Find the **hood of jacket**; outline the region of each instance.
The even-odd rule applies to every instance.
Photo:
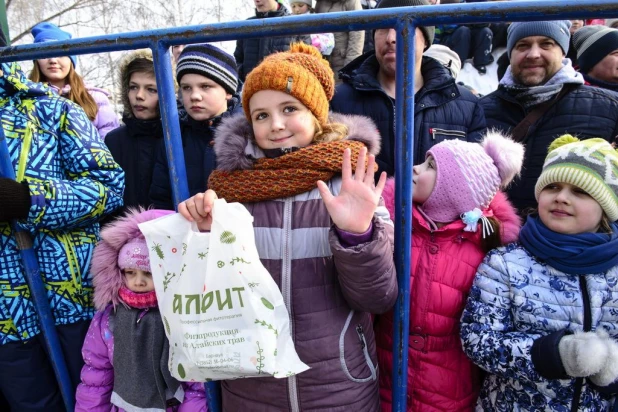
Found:
[[[121,61],[119,66],[121,98],[123,106],[123,117],[133,117],[133,115],[128,95],[130,77],[128,71],[128,67],[130,63],[137,59],[145,59],[153,62],[152,50],[148,49],[138,49],[127,54]]]
[[[54,93],[50,87],[42,83],[36,83],[29,80],[22,70],[19,64],[15,62],[9,63],[0,63],[0,69],[3,75],[0,75],[0,99],[16,95],[20,95],[32,97],[39,96],[54,96]]]
[[[501,223],[501,239],[503,244],[515,242],[519,239],[519,234],[522,223],[520,218],[516,210],[508,199],[505,193],[498,191],[491,202],[488,208],[493,214],[496,219]],[[385,205],[389,211],[392,220],[395,221],[395,179],[389,179],[386,184],[382,196],[385,202]],[[465,224],[459,219],[438,229],[436,233],[449,231],[453,230],[462,232]],[[413,218],[414,222],[428,229],[430,229],[427,223],[424,219],[419,219],[420,213],[414,211]],[[480,236],[480,230],[476,232]]]
[[[216,155],[218,169],[228,171],[253,169],[254,161],[265,156],[255,142],[252,126],[242,112],[223,121],[216,131],[214,148]],[[329,122],[344,124],[348,129],[348,136],[344,139],[362,142],[368,148],[368,152],[375,155],[379,153],[381,140],[375,123],[369,117],[354,115],[347,115],[331,112],[329,116]]]
[[[124,276],[118,265],[118,255],[122,247],[130,240],[143,237],[138,225],[145,222],[173,213],[173,211],[151,209],[146,211],[142,207],[135,209],[129,209],[125,215],[113,221],[102,230],[100,234],[101,239],[94,250],[91,268],[94,290],[94,305],[96,310],[102,310],[110,303],[115,307],[121,302],[118,292],[124,284]]]

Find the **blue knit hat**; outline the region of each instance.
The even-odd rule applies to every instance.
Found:
[[[561,20],[557,21],[522,22],[511,23],[507,31],[507,49],[509,57],[516,43],[523,38],[534,36],[544,36],[553,39],[562,49],[565,55],[568,53],[570,37],[570,32],[571,22],[568,20]]]
[[[71,39],[72,35],[69,33],[60,29],[59,27],[52,23],[47,22],[43,22],[38,24],[34,26],[31,32],[34,38],[34,43],[38,43],[50,41],[59,41]],[[73,63],[74,69],[77,63],[77,59],[75,55],[71,55],[70,58]]]
[[[190,73],[202,75],[214,81],[220,85],[230,94],[235,94],[238,84],[238,75],[235,58],[221,49],[212,45],[203,43],[204,44],[187,45],[181,53],[178,59],[176,77],[180,85],[182,76]]]

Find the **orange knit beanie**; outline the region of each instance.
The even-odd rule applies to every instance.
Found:
[[[327,61],[323,59],[317,48],[303,43],[296,43],[291,45],[289,51],[275,53],[268,56],[255,68],[247,75],[243,90],[242,103],[246,117],[251,122],[249,103],[252,96],[260,90],[275,90],[290,94],[304,104],[313,114],[321,125],[326,124],[328,119],[329,102],[332,98],[334,93],[334,74]]]

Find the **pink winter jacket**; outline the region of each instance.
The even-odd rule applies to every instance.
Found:
[[[413,227],[412,248],[412,273],[410,291],[410,332],[408,348],[407,412],[473,411],[481,387],[482,379],[481,370],[472,363],[463,352],[459,332],[461,315],[478,267],[485,255],[480,246],[481,230],[474,232],[463,232],[464,224],[460,219],[432,232],[419,210],[414,205],[412,223]],[[380,386],[381,408],[383,412],[391,411],[392,371],[393,311],[378,317],[375,328],[380,374]],[[521,222],[515,210],[502,192],[498,192],[488,208],[502,224],[501,231],[502,242],[506,244],[517,240]],[[389,180],[383,194],[386,207],[394,216],[394,180]]]
[[[124,411],[110,403],[114,381],[114,367],[113,363],[114,339],[109,323],[113,308],[111,304],[103,311],[97,312],[89,328],[82,350],[82,354],[85,364],[81,373],[81,382],[78,387],[76,397],[76,412],[97,412]],[[168,408],[168,412],[207,412],[205,392],[203,383],[180,382],[184,390],[184,402],[175,409]]]

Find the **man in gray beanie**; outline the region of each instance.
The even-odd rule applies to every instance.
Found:
[[[604,26],[598,25],[584,26],[573,35],[573,43],[577,52],[577,62],[587,84],[608,89],[618,92],[618,30]]]
[[[469,141],[479,141],[485,129],[485,119],[477,98],[468,90],[457,85],[448,68],[437,60],[423,56],[423,52],[431,46],[434,40],[435,30],[433,26],[416,27],[415,36],[415,129],[414,133],[416,142],[414,164],[423,163],[427,149],[443,140],[456,138]],[[396,54],[396,31],[392,29],[379,29],[374,32],[375,49],[360,56],[341,70],[339,75],[343,82],[337,86],[334,97],[331,102],[331,109],[335,112],[368,116],[376,123],[382,138],[382,149],[376,160],[379,167],[378,175],[385,170],[389,176],[394,175],[395,163],[394,155],[395,140]],[[392,8],[429,5],[428,0],[383,0],[377,4],[377,8]]]
[[[517,140],[525,143],[526,151],[521,178],[513,182],[507,191],[511,201],[521,212],[537,205],[534,194],[534,186],[540,174],[548,146],[556,136],[567,133],[581,138],[600,137],[612,142],[618,134],[618,94],[584,85],[584,77],[572,67],[570,59],[565,58],[569,48],[571,22],[567,21],[518,22],[510,25],[507,35],[507,48],[510,64],[496,91],[480,100],[487,119],[487,126],[512,135]]]

